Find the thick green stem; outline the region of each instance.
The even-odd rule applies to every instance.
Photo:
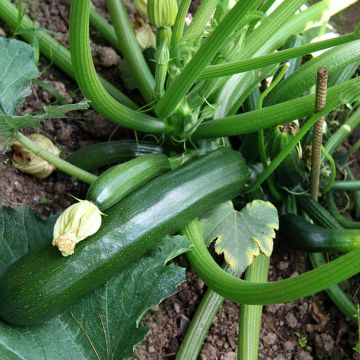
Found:
[[[263,307],[262,305],[241,305],[240,310],[239,337],[238,335],[238,360],[258,360],[258,355],[259,343],[261,324],[262,311]],[[270,258],[265,255],[260,253],[260,256],[255,257],[253,263],[247,268],[244,280],[262,283],[267,282]]]
[[[293,58],[306,55],[311,53],[317,51],[333,47],[359,39],[359,34],[355,33],[344,35],[336,38],[317,42],[279,51],[274,53],[263,55],[258,57],[229,62],[227,63],[207,66],[200,74],[200,79],[204,79],[231,75],[252,70],[259,69],[270,65],[279,63],[283,61],[287,61]]]
[[[211,138],[223,136],[228,136],[244,134],[255,132],[259,130],[273,127],[297,119],[314,114],[314,95],[308,95],[274,105],[265,107],[265,108],[237,115],[230,116],[202,123],[193,135],[193,138]],[[350,101],[357,98],[360,94],[360,78],[356,78],[343,83],[329,88],[327,99],[328,103],[335,102],[339,104]]]
[[[296,198],[300,206],[315,223],[324,227],[337,229],[341,229],[342,227],[322,206],[307,196],[301,196]],[[344,292],[338,285],[334,285],[326,289],[326,292],[330,298],[342,313],[352,321],[356,323],[357,308],[350,298]],[[326,259],[322,253],[310,253],[309,256],[312,264],[315,269],[327,263]]]
[[[357,307],[338,285],[334,285],[325,290],[330,298],[341,312],[353,322],[357,324]],[[312,264],[314,268],[319,268],[327,263],[323,254],[321,253],[310,253],[309,256]]]
[[[360,250],[353,251],[334,260],[316,269],[288,279],[265,283],[260,283],[237,279],[223,270],[215,261],[211,256],[205,244],[201,231],[199,222],[196,218],[184,230],[185,235],[187,236],[192,246],[191,250],[186,254],[195,271],[208,286],[222,296],[230,300],[243,304],[261,305],[281,303],[294,300],[302,297],[314,294],[355,275],[360,271]]]
[[[136,38],[124,4],[122,0],[107,0],[107,5],[115,30],[120,47],[122,50],[123,55],[130,70],[142,95],[147,102],[150,103],[154,100],[154,95],[155,81],[147,63],[146,62]]]
[[[338,191],[360,191],[360,180],[353,180],[351,181],[335,181],[333,185],[332,189]]]
[[[273,81],[269,87],[260,95],[258,103],[258,109],[262,109],[264,100],[269,93],[278,85],[281,80],[285,75],[289,67],[289,63],[286,63],[283,67],[279,74]],[[260,158],[262,162],[265,170],[268,166],[267,157],[265,145],[264,130],[260,129],[258,132],[258,145]],[[280,201],[282,200],[282,196],[277,190],[275,186],[271,175],[267,179],[268,186],[272,194],[276,199]]]
[[[96,29],[103,38],[107,40],[112,47],[120,54],[122,54],[122,49],[119,45],[119,43],[114,29],[96,10],[94,6],[91,6],[90,13],[90,26]]]
[[[202,298],[189,327],[178,351],[176,356],[176,360],[194,360],[198,359],[200,351],[212,323],[221,306],[225,299],[212,290],[208,288],[207,290]],[[226,264],[223,268],[226,272],[229,268]]]
[[[142,113],[134,111],[120,104],[110,97],[101,84],[98,78],[91,55],[89,32],[89,20],[90,0],[77,0],[71,2],[70,31],[70,47],[74,71],[80,88],[86,97],[90,100],[93,108],[111,121],[125,127],[145,132],[154,133],[159,133],[170,132],[172,129],[167,126],[160,119],[154,118]]]
[[[172,30],[171,48],[170,46],[171,54],[171,58],[173,58],[177,63],[178,57],[178,47],[182,38],[184,34],[184,30],[185,20],[189,10],[189,8],[191,4],[191,0],[182,0],[180,5],[178,11],[175,23]]]
[[[27,42],[32,43],[35,36],[36,36],[41,53],[57,66],[65,73],[75,80],[75,76],[71,60],[71,56],[69,51],[47,33],[46,30],[40,28],[28,17],[24,15],[21,19],[21,23],[18,23],[18,9],[8,0],[0,0],[0,18],[13,29],[17,29],[20,34]],[[108,93],[116,100],[130,108],[136,109],[137,105],[119,90],[103,78],[98,77]]]
[[[200,5],[196,11],[191,23],[185,34],[183,39],[183,43],[193,43],[197,41],[199,37],[203,34],[206,26],[210,20],[212,15],[214,12],[220,0],[207,0],[205,1],[201,1]]]
[[[20,133],[15,134],[15,138],[18,142],[31,151],[36,155],[40,157],[56,167],[57,169],[86,183],[91,184],[97,177],[94,175],[73,165],[62,159],[50,153]]]

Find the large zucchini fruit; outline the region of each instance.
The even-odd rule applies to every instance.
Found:
[[[240,194],[249,176],[247,166],[241,154],[224,148],[193,161],[174,171],[157,178],[139,190],[129,195],[107,211],[102,226],[98,232],[78,245],[74,254],[65,258],[51,245],[29,253],[12,265],[0,280],[0,316],[7,322],[17,325],[30,325],[39,323],[59,313],[104,283],[131,263],[138,260],[168,234],[172,234],[180,230],[194,218],[218,204]]]

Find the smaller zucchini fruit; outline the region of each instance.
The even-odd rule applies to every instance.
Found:
[[[109,169],[100,175],[90,186],[87,193],[87,199],[97,205],[100,210],[105,210],[117,203],[127,195],[140,188],[155,177],[165,172],[170,170],[170,163],[167,157],[162,154],[149,154],[131,160],[125,163],[116,166]]]
[[[67,161],[85,170],[90,171],[102,166],[107,166],[124,162],[143,155],[157,153],[163,153],[163,149],[159,146],[151,142],[139,142],[132,140],[117,140],[113,141],[93,144],[84,147],[67,156],[66,161]]]
[[[292,214],[280,216],[280,235],[281,239],[287,242],[291,246],[297,249],[310,252],[346,252],[360,248],[360,231],[353,229],[336,229],[324,228],[313,224],[298,216]]]

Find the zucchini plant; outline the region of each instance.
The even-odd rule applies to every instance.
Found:
[[[89,0],[72,0],[69,21],[69,50],[61,45],[52,35],[37,26],[27,15],[22,1],[0,0],[0,19],[28,43],[13,39],[0,38],[0,134],[15,151],[14,166],[43,179],[56,169],[89,185],[82,201],[43,223],[27,208],[0,208],[0,255],[0,358],[56,359],[56,351],[71,359],[105,358],[124,359],[132,357],[134,348],[146,335],[147,330],[138,324],[148,310],[176,292],[176,287],[185,280],[185,269],[168,262],[185,253],[193,270],[209,286],[177,354],[178,359],[197,359],[210,324],[225,298],[240,304],[238,359],[257,359],[262,306],[295,300],[325,290],[343,313],[357,323],[355,305],[337,285],[360,272],[359,226],[355,218],[342,223],[353,229],[331,229],[334,225],[315,200],[311,201],[303,194],[320,192],[320,202],[328,201],[331,212],[340,216],[332,191],[346,191],[352,194],[351,205],[359,209],[360,181],[353,177],[346,160],[358,150],[358,141],[343,155],[335,153],[360,122],[359,109],[360,81],[356,74],[360,53],[360,26],[349,34],[323,39],[322,35],[333,31],[328,25],[329,18],[356,0],[309,2],[305,0],[249,1],[210,0],[201,2],[190,23],[186,20],[191,0],[139,0],[133,2],[147,30],[155,32],[154,49],[148,53],[139,44],[124,0],[106,0],[112,26],[97,12]],[[24,134],[39,128],[49,119],[65,118],[67,112],[90,107],[115,125],[134,130],[135,138],[91,144],[63,158],[51,141],[34,141],[38,136]],[[84,98],[80,103],[48,106],[39,114],[19,114],[19,106],[31,92],[31,84],[39,75],[36,63],[38,51],[77,83]],[[292,278],[267,282],[275,232],[278,228],[285,243],[309,252],[330,251],[346,253],[327,263],[321,254],[310,255],[315,268]],[[101,77],[96,71],[91,52],[90,27],[94,28],[126,60],[127,78],[122,79],[126,90],[122,91]],[[340,109],[349,117],[336,131],[324,131],[325,145],[316,147],[311,133],[323,132],[320,120],[332,113],[335,118]],[[320,93],[316,78],[319,68],[326,68],[330,78],[322,92],[322,106],[318,106]],[[321,162],[316,184],[312,179],[314,153]],[[207,250],[211,244],[224,261],[221,267]],[[317,225],[303,218],[297,204]],[[36,349],[31,346],[31,340],[40,343]]]

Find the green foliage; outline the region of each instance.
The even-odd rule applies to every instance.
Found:
[[[49,119],[60,118],[65,118],[67,112],[78,110],[83,110],[88,109],[89,105],[87,101],[82,101],[75,104],[69,104],[58,106],[45,106],[43,112],[38,114],[33,115],[29,114],[23,115],[0,115],[0,136],[8,137],[12,137],[21,129],[27,127],[37,128],[41,123],[41,122]]]
[[[205,239],[209,245],[216,238],[215,251],[219,254],[224,254],[226,261],[234,272],[240,273],[246,269],[246,267],[252,263],[254,256],[258,256],[260,251],[267,256],[271,255],[273,247],[273,239],[275,236],[275,231],[279,225],[277,210],[271,203],[259,200],[255,200],[239,212],[235,210],[231,201],[222,204],[213,210],[201,221],[203,228]]]
[[[11,115],[15,114],[18,107],[23,101],[28,96],[31,94],[31,80],[39,76],[39,72],[34,62],[34,51],[32,47],[23,42],[13,39],[8,39],[0,38],[0,115]]]
[[[146,312],[167,297],[175,293],[178,285],[185,280],[185,270],[173,264],[165,265],[172,259],[189,249],[189,244],[184,237],[177,236],[166,238],[149,254],[117,275],[105,285],[67,311],[40,326],[30,327],[14,327],[0,322],[0,358],[12,360],[19,359],[35,360],[48,359],[55,360],[64,358],[77,360],[94,358],[103,359],[109,358],[124,359],[132,356],[134,346],[141,341],[148,331],[145,327],[140,326],[139,322]],[[51,242],[54,217],[43,223],[30,208],[24,207],[14,208],[0,207],[0,273],[4,272],[9,266],[28,251]]]

